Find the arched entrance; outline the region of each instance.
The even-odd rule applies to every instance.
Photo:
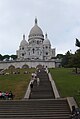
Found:
[[[36,68],[41,69],[44,67],[40,64],[36,66]]]
[[[21,67],[24,69],[26,69],[30,67],[26,64],[25,64]]]

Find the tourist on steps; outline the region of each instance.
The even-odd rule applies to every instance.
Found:
[[[37,76],[37,86],[39,86],[40,80]]]
[[[2,92],[0,90],[0,99],[2,99]]]
[[[31,82],[30,85],[30,89],[32,92],[33,86],[33,82]]]
[[[10,91],[8,96],[9,100],[13,100],[13,93]]]
[[[80,119],[80,109],[79,108],[75,108],[75,106],[72,106],[71,118],[69,119]]]

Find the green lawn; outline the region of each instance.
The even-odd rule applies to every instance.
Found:
[[[10,74],[8,75],[0,75],[0,90],[3,92],[10,91],[11,90],[15,96],[14,100],[15,99],[22,99],[24,96],[29,82],[31,78],[31,73],[35,71],[35,69],[31,68],[33,69],[19,69],[17,70],[20,71],[20,74],[11,74],[12,71],[10,70],[6,70],[6,72],[10,72]],[[24,71],[26,70],[30,73],[27,74],[24,74]]]
[[[64,97],[73,96],[76,100],[80,107],[80,74],[78,74],[78,75],[72,72],[73,69],[65,68],[56,68],[54,69],[50,69],[51,74],[55,82],[61,97]]]

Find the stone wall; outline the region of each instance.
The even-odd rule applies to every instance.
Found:
[[[28,68],[34,67],[35,68],[39,65],[41,65],[45,67],[51,68],[55,68],[55,61],[10,61],[6,62],[0,62],[0,69],[6,69],[10,67],[11,65],[15,67],[16,68],[22,68],[24,64],[25,65],[28,65],[30,67]]]

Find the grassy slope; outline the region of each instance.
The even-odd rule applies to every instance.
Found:
[[[57,69],[50,69],[50,71],[52,75],[53,79],[54,79],[57,86],[59,92],[61,96],[61,97],[65,97],[72,96],[76,99],[80,107],[79,101],[80,103],[80,92],[79,94],[80,90],[80,75],[77,75],[72,73],[72,69],[63,68],[59,68]]]
[[[21,74],[14,74],[4,75],[0,75],[0,90],[3,91],[10,91],[10,90],[14,93],[15,97],[15,99],[19,99],[23,98],[26,91],[27,87],[28,84],[30,79],[31,79],[31,73],[36,69],[28,69],[26,70],[30,73],[28,74],[24,74],[25,69],[19,69],[20,73]],[[8,69],[6,72],[10,72]]]

